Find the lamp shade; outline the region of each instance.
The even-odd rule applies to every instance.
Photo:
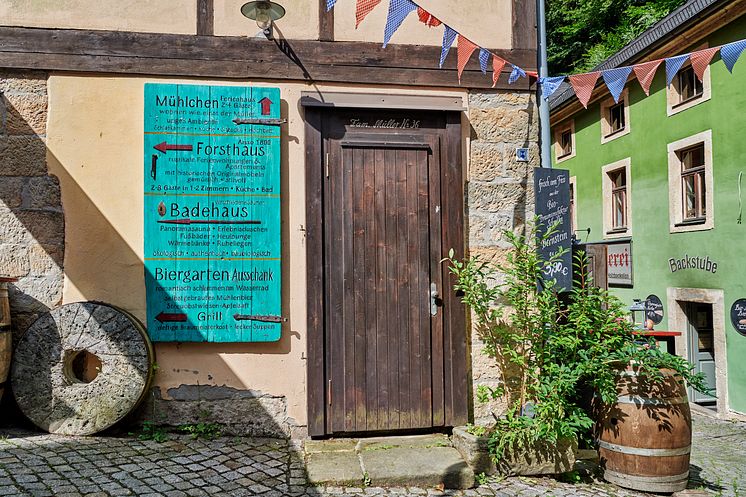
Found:
[[[241,6],[241,13],[246,17],[253,20],[257,20],[258,16],[261,19],[263,13],[265,13],[274,21],[281,19],[286,13],[284,7],[274,2],[266,0],[261,0],[257,1],[250,1]]]

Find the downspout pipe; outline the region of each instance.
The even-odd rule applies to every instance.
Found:
[[[551,168],[551,151],[550,112],[548,99],[544,98],[542,94],[542,85],[538,83],[548,76],[545,7],[545,0],[536,0],[537,24],[537,62],[539,77],[539,82],[537,82],[537,100],[539,105],[540,153],[540,167],[545,168]]]

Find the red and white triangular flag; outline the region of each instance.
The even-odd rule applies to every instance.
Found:
[[[458,78],[460,82],[462,72],[467,64],[469,59],[478,46],[459,33],[457,44],[457,58]]]
[[[423,23],[429,27],[436,27],[441,25],[441,21],[421,7],[418,7],[417,11],[419,20]]]
[[[691,53],[690,58],[691,64],[694,71],[701,82],[703,78],[705,70],[706,70],[715,54],[720,50],[720,47],[711,48],[702,50]]]
[[[357,29],[359,25],[362,21],[382,0],[357,0],[355,18],[356,16],[356,23],[355,28]]]
[[[649,95],[651,85],[657,69],[663,61],[663,59],[656,60],[634,65],[633,68],[634,73],[646,95]]]
[[[581,74],[571,75],[568,77],[577,97],[583,106],[586,108],[590,100],[597,81],[600,74],[600,72],[593,72]]]
[[[494,88],[498,81],[503,69],[507,63],[507,61],[496,55],[493,55],[493,83],[492,87]]]

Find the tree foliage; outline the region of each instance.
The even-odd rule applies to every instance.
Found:
[[[547,0],[547,33],[548,59],[550,74],[565,74],[589,71],[619,50],[644,31],[682,4],[684,0]]]

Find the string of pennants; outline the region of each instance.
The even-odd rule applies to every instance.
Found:
[[[482,73],[486,74],[489,67],[490,58],[492,58],[492,67],[493,87],[495,86],[504,68],[508,65],[511,70],[508,80],[510,85],[522,78],[532,77],[538,80],[538,74],[533,71],[527,71],[484,48],[477,45],[451,27],[442,22],[412,0],[390,0],[389,7],[384,33],[384,39],[383,46],[386,47],[393,35],[403,23],[407,16],[416,11],[420,21],[429,27],[444,26],[444,30],[439,67],[442,67],[454,42],[457,41],[457,64],[459,83],[464,69],[472,55],[478,49],[480,66]],[[356,29],[367,15],[383,1],[381,0],[356,0]],[[326,0],[328,12],[334,7],[338,0]]]
[[[384,49],[409,14],[416,11],[420,21],[429,27],[444,26],[444,31],[439,66],[442,67],[455,41],[457,41],[457,66],[459,82],[464,69],[475,51],[479,50],[478,57],[482,73],[487,74],[490,58],[492,58],[492,78],[494,87],[506,66],[511,67],[508,83],[512,84],[522,78],[535,78],[542,86],[542,95],[546,100],[557,91],[567,79],[581,104],[587,107],[599,78],[604,81],[615,102],[618,102],[629,76],[633,73],[647,96],[654,77],[660,65],[664,64],[666,75],[666,82],[669,87],[675,76],[688,60],[700,82],[706,69],[716,54],[719,53],[728,70],[732,73],[734,65],[746,48],[746,39],[673,57],[658,59],[638,64],[579,74],[539,78],[537,72],[525,70],[488,50],[477,45],[451,27],[442,22],[412,0],[390,0],[388,13],[384,30]],[[383,0],[356,0],[356,28]],[[326,0],[327,11],[331,10],[338,0]]]

